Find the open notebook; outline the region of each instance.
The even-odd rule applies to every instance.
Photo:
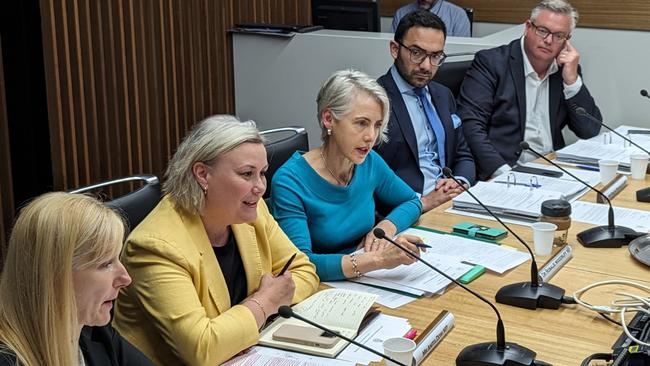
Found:
[[[355,338],[364,319],[371,309],[378,295],[342,289],[327,289],[318,292],[300,303],[293,306],[293,311],[302,316],[350,338]],[[278,318],[265,328],[260,335],[259,344],[272,347],[332,358],[336,357],[349,343],[340,339],[332,348],[324,348],[305,345],[292,342],[281,341],[273,339],[273,335],[283,324],[292,324],[307,327],[311,326],[299,320],[292,318],[288,319]]]

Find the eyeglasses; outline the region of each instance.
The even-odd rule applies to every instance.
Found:
[[[405,45],[400,42],[396,41],[398,45],[405,48],[409,51],[411,63],[420,64],[428,57],[430,61],[434,66],[438,66],[442,65],[447,57],[447,55],[442,51],[427,53],[423,50],[417,47],[409,47]]]
[[[552,35],[552,40],[557,43],[560,43],[571,38],[571,34],[567,34],[563,32],[552,32],[548,29],[544,27],[538,26],[531,20],[528,22],[534,27],[536,35],[537,35],[543,39],[546,39],[550,35]]]

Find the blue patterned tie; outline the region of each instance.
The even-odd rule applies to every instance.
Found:
[[[446,166],[445,151],[445,132],[442,123],[433,106],[429,101],[426,96],[426,90],[423,88],[413,88],[413,90],[418,97],[420,101],[424,108],[427,119],[433,130],[436,138],[440,164],[441,168]]]

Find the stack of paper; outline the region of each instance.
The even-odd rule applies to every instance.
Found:
[[[598,160],[604,159],[611,160],[615,160],[619,162],[619,170],[629,172],[630,168],[630,155],[634,153],[643,152],[637,147],[632,145],[617,135],[611,132],[607,132],[587,140],[579,140],[572,144],[556,152],[557,160],[561,162],[594,166],[598,167]],[[636,134],[631,132],[642,130],[631,126],[621,125],[614,130],[624,136],[630,139],[647,150],[650,150],[650,134]]]
[[[497,245],[454,235],[413,228],[410,228],[402,233],[418,236],[430,247],[426,251],[421,253],[421,257],[446,274],[455,279],[459,278],[475,265],[480,265],[490,270],[500,274],[525,262],[530,258],[529,254]],[[333,287],[351,289],[359,291],[368,291],[379,296],[377,301],[383,305],[393,308],[403,305],[414,300],[415,296],[442,294],[451,281],[419,262],[408,266],[402,265],[392,269],[379,270],[368,273],[360,278],[352,279],[356,284],[344,281],[326,282]],[[396,291],[405,295],[401,295],[384,291],[373,287],[378,287]],[[374,286],[364,290],[363,285]]]
[[[486,206],[495,214],[501,217],[507,217],[532,221],[536,221],[541,214],[541,203],[550,199],[558,199],[563,197],[563,193],[542,188],[537,188],[518,185],[509,185],[492,182],[479,182],[469,190]],[[482,206],[472,197],[466,192],[464,192],[452,200],[454,210],[483,213],[486,213]]]
[[[429,296],[443,291],[452,281],[439,274],[421,262],[418,261],[410,265],[401,265],[392,269],[382,269],[366,273],[363,277],[354,280],[359,283],[379,284],[384,287],[393,288],[410,293],[414,290]],[[472,266],[461,262],[461,258],[442,255],[426,256],[426,253],[422,253],[422,257],[435,267],[442,271],[449,276],[455,279],[459,278],[473,267]]]

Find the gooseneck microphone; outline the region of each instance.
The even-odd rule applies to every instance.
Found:
[[[294,312],[290,306],[284,305],[278,308],[278,314],[284,318],[290,318],[292,317],[304,322],[317,328],[320,329],[329,334],[338,337],[365,350],[373,353],[387,360],[399,365],[403,366],[407,366],[400,362],[393,359],[388,356],[377,351],[338,333],[323,326],[298,314]]]
[[[637,232],[627,227],[615,225],[613,207],[609,198],[599,190],[584,181],[557,164],[553,162],[532,148],[526,141],[522,141],[520,145],[522,149],[531,151],[535,155],[556,167],[576,180],[602,196],[606,201],[609,206],[608,215],[608,225],[599,226],[585,230],[577,234],[577,238],[579,243],[586,247],[605,248],[617,248],[627,244],[633,239],[639,236]]]
[[[650,156],[650,152],[629,138],[616,131],[610,127],[587,112],[585,108],[578,106],[574,104],[572,107],[576,114],[580,116],[585,117],[601,125],[613,133],[629,143],[634,146],[638,148]],[[641,90],[644,91],[646,90]],[[647,91],[646,94],[647,96]]]
[[[443,174],[447,177],[454,180],[467,193],[519,241],[528,251],[531,257],[531,281],[512,284],[502,287],[495,296],[497,302],[518,307],[529,309],[545,308],[550,309],[558,309],[563,301],[565,290],[554,285],[539,283],[539,276],[538,267],[533,253],[529,245],[484,204],[468,189],[455,178],[450,168],[446,167],[443,170]]]
[[[572,107],[577,114],[588,118],[599,123],[604,127],[624,140],[635,146],[650,156],[650,152],[649,151],[633,141],[631,138],[626,137],[621,134],[600,121],[588,113],[583,107],[578,107],[575,103]],[[636,190],[637,201],[644,202],[650,202],[650,187]],[[649,98],[647,91],[644,88],[640,94]]]
[[[648,94],[647,90],[643,89],[641,89],[640,92],[641,96],[648,98],[650,98],[650,96]]]
[[[489,301],[484,297],[438,269],[408,249],[386,236],[384,231],[380,228],[375,228],[372,233],[379,239],[384,239],[397,247],[413,258],[423,263],[428,267],[487,304],[493,309],[497,316],[496,338],[496,342],[489,342],[471,345],[464,348],[459,354],[456,359],[456,366],[524,366],[522,365],[531,366],[537,364],[535,360],[536,353],[527,348],[514,343],[505,342],[505,328],[500,314],[497,308]]]

